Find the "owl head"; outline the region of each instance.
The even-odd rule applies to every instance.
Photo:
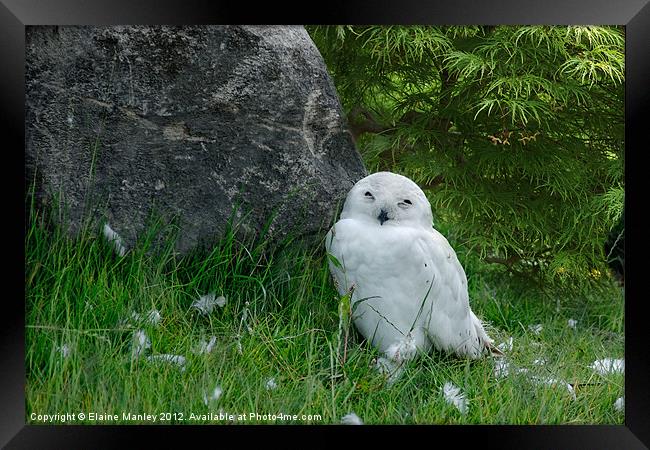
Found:
[[[389,172],[378,172],[363,178],[354,185],[348,194],[341,215],[341,219],[351,218],[387,227],[398,226],[406,226],[431,228],[433,218],[430,204],[423,191],[411,180],[404,176]]]

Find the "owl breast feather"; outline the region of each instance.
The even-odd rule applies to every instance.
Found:
[[[428,250],[422,247],[422,231],[406,227],[399,227],[374,229],[363,223],[352,219],[344,219],[335,224],[335,232],[328,249],[342,265],[342,269],[330,264],[332,272],[337,281],[339,291],[343,296],[354,285],[353,303],[363,301],[356,308],[356,315],[363,319],[355,321],[360,331],[368,338],[373,334],[378,321],[381,329],[386,328],[385,333],[391,333],[396,326],[403,334],[408,333],[416,319],[424,320],[431,309],[425,309],[418,315],[424,300],[429,306],[441,287],[432,285],[439,276],[439,270]]]

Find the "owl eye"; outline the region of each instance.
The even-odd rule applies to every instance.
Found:
[[[406,199],[398,203],[398,206],[403,209],[406,209],[412,206],[412,202],[410,200]]]
[[[374,196],[368,191],[366,191],[364,195],[367,198],[374,198]]]

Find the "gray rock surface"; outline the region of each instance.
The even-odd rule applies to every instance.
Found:
[[[350,137],[334,87],[320,54],[302,26],[130,26],[98,27],[76,26],[44,27],[27,27],[26,42],[26,165],[28,177],[34,177],[42,200],[64,202],[69,207],[69,230],[78,232],[83,217],[91,217],[99,227],[106,221],[130,249],[143,232],[152,213],[160,214],[167,220],[177,219],[181,231],[175,248],[183,253],[220,236],[237,204],[237,218],[247,232],[259,232],[272,217],[270,231],[277,239],[296,226],[303,235],[316,235],[331,226],[337,204],[355,182],[367,173]]]

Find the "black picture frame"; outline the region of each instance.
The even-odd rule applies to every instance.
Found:
[[[486,447],[509,448],[648,448],[650,444],[650,367],[643,291],[635,262],[641,259],[640,234],[644,197],[641,185],[646,122],[642,114],[649,109],[650,53],[650,7],[647,0],[536,0],[483,1],[479,0],[375,2],[350,1],[298,6],[282,6],[273,1],[253,6],[234,2],[189,0],[169,1],[0,0],[0,123],[3,128],[2,140],[6,155],[13,155],[11,165],[4,170],[5,194],[9,193],[16,202],[15,217],[24,217],[24,191],[15,187],[24,184],[24,139],[24,73],[25,61],[24,32],[27,25],[207,24],[247,23],[364,24],[599,24],[626,25],[626,197],[627,241],[636,243],[626,248],[625,357],[625,424],[618,426],[599,425],[523,426],[394,426],[360,427],[318,426],[237,426],[227,427],[195,426],[59,426],[25,425],[24,304],[24,286],[20,282],[24,277],[19,264],[13,264],[4,272],[16,286],[15,292],[6,298],[1,316],[0,339],[2,363],[0,390],[1,417],[0,444],[9,448],[95,448],[134,447],[134,439],[146,439],[149,444],[160,443],[167,449],[178,438],[187,445],[192,445],[185,435],[190,430],[196,439],[216,445],[234,438],[234,442],[251,442],[251,432],[263,440],[280,431],[307,438],[279,439],[279,443],[303,446],[316,441],[314,433],[331,438],[334,442],[347,443],[349,437],[365,441],[408,432],[407,446],[419,441],[437,446],[451,439],[454,445],[472,443]],[[24,259],[24,246],[13,237],[25,234],[24,222],[7,223],[6,240],[16,241],[18,258]]]

